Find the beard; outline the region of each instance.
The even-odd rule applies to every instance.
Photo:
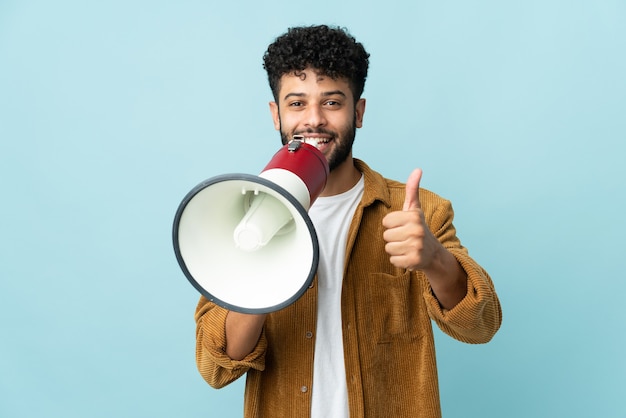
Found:
[[[291,133],[284,132],[281,125],[280,134],[283,146],[293,139],[293,135],[303,135],[316,133],[328,135],[332,138],[333,147],[329,154],[326,155],[330,171],[332,171],[344,162],[351,153],[356,133],[356,117],[354,117],[351,125],[347,127],[340,132],[333,131],[322,128],[314,129],[311,128],[303,130],[295,131]]]

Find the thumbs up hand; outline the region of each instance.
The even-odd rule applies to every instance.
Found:
[[[406,195],[403,210],[389,213],[383,219],[383,225],[386,229],[382,237],[386,242],[385,249],[390,257],[390,262],[397,267],[413,270],[419,269],[424,270],[429,268],[437,253],[443,247],[430,231],[425,221],[419,198],[419,191],[422,174],[422,169],[415,169],[408,178],[406,185]]]

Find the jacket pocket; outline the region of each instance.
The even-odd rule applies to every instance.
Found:
[[[370,309],[371,321],[375,328],[376,342],[382,344],[396,342],[407,342],[421,338],[429,332],[430,322],[423,297],[423,284],[416,274],[408,272],[396,276],[384,273],[370,273],[370,281],[372,288]]]

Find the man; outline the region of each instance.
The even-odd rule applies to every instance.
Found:
[[[441,416],[431,320],[452,337],[467,343],[485,343],[493,337],[501,322],[501,309],[490,277],[462,248],[452,223],[453,214],[450,202],[420,187],[421,169],[414,170],[405,185],[385,178],[351,155],[356,128],[362,128],[366,102],[362,95],[370,57],[361,44],[343,29],[321,26],[291,28],[270,45],[263,59],[274,98],[269,110],[284,144],[296,134],[316,140],[331,169],[326,187],[309,211],[320,241],[320,262],[316,278],[310,289],[293,305],[272,314],[252,315],[228,311],[201,298],[196,312],[197,330],[197,362],[200,373],[211,386],[220,388],[247,373],[244,407],[246,417],[352,417],[416,418]]]

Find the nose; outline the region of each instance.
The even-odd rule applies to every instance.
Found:
[[[316,128],[314,127],[324,126],[326,123],[325,115],[321,106],[308,106],[305,120],[305,124],[307,127]]]

